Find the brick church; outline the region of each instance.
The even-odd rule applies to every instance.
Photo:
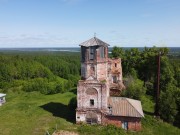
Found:
[[[120,97],[121,92],[126,88],[123,84],[122,75],[121,58],[108,58],[108,46],[110,45],[95,37],[94,37],[80,44],[81,48],[81,80],[79,80],[77,88],[77,100],[76,119],[76,123],[100,124],[104,125],[111,124],[118,126],[116,127],[121,127],[126,130],[141,130],[141,119],[144,115],[142,109],[141,102],[137,100],[132,99],[123,97]]]

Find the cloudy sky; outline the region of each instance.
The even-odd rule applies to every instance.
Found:
[[[0,0],[0,48],[30,47],[72,47],[78,46],[78,44],[94,36],[94,32],[98,38],[99,38],[113,46],[115,45],[124,47],[131,46],[135,47],[152,46],[157,45],[155,46],[180,47],[180,0]]]

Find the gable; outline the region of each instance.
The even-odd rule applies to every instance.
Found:
[[[142,107],[140,101],[132,99],[121,97],[109,97],[108,101],[110,106],[112,107],[112,110],[111,115],[115,116],[119,116],[134,117],[144,117],[143,110],[142,112]]]

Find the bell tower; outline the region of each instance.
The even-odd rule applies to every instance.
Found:
[[[80,44],[81,48],[81,76],[82,80],[91,79],[95,79],[99,81],[106,80],[107,76],[107,72],[105,67],[107,67],[108,55],[108,44],[95,37],[93,37],[93,38]]]
[[[95,123],[102,124],[102,122],[103,116],[109,113],[109,107],[108,98],[115,93],[119,93],[120,92],[120,88],[122,81],[122,76],[121,63],[120,59],[112,59],[108,58],[108,47],[109,45],[101,40],[95,37],[92,38],[80,44],[81,48],[81,80],[79,80],[77,87],[77,101],[76,118],[76,122],[78,123],[82,122],[87,123]]]

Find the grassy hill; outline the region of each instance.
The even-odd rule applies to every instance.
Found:
[[[22,134],[31,135],[39,135],[44,134],[47,130],[51,130],[51,128],[55,128],[56,123],[59,129],[67,127],[73,127],[74,115],[74,111],[70,111],[67,105],[70,99],[75,96],[73,93],[58,94],[52,95],[45,95],[41,94],[38,92],[32,92],[28,93],[22,92],[11,92],[7,93],[7,103],[0,107],[0,135],[18,135]]]
[[[70,109],[68,106],[70,99],[76,96],[73,92],[68,92],[63,94],[45,95],[41,94],[38,92],[29,92],[29,93],[21,91],[9,91],[7,94],[7,103],[0,107],[0,135],[19,135],[23,134],[28,135],[41,135],[46,133],[46,131],[52,133],[57,127],[57,130],[65,130],[78,132],[81,134],[95,134],[104,135],[113,134],[111,135],[118,134],[124,134],[131,135],[135,134],[140,135],[176,135],[180,134],[180,129],[177,128],[160,120],[157,120],[154,118],[152,113],[154,104],[149,97],[143,97],[142,103],[145,114],[145,118],[142,120],[143,130],[140,132],[125,132],[124,130],[116,128],[111,126],[105,127],[101,126],[77,125],[74,124],[75,120],[75,110]]]

